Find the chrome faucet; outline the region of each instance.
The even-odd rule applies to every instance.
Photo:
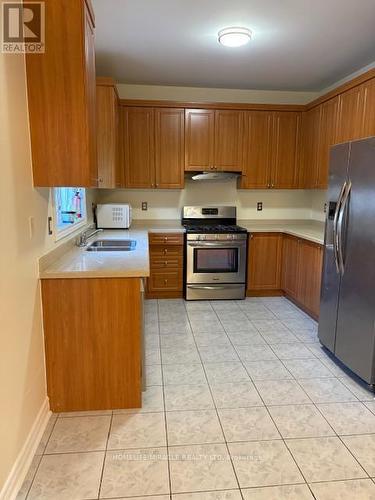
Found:
[[[89,230],[87,230],[81,233],[77,239],[76,241],[76,245],[79,247],[85,247],[87,244],[87,240],[92,237],[96,234],[103,231],[103,229],[97,229],[88,234]]]

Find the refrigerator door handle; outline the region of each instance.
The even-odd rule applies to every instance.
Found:
[[[338,225],[338,221],[343,197],[347,186],[347,182],[345,181],[342,186],[338,199],[335,210],[334,218],[333,223],[333,245],[335,261],[336,266],[337,274],[340,274],[339,251],[339,246]]]
[[[351,190],[352,184],[350,180],[346,185],[345,192],[343,196],[339,213],[337,221],[337,233],[338,249],[339,265],[341,277],[344,273],[345,269],[343,254],[343,222],[346,211],[348,201]]]

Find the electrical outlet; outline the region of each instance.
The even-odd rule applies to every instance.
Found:
[[[263,209],[263,203],[261,202],[257,202],[257,211],[262,211]]]
[[[142,202],[141,207],[142,207],[142,211],[147,211],[148,209],[148,202]]]
[[[324,203],[324,207],[323,212],[326,213],[327,211],[327,203]]]

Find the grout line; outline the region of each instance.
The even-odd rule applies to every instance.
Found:
[[[104,470],[105,465],[107,456],[108,444],[112,428],[113,418],[113,410],[112,412],[109,425],[104,454],[102,468],[100,478],[98,493],[98,497],[96,498],[100,499],[101,493]]]

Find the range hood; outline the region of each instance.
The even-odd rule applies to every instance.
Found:
[[[207,171],[202,171],[204,172],[194,173],[191,177],[191,179],[195,181],[223,181],[228,180],[235,179],[241,176],[241,174],[236,172],[216,171],[217,172]]]

